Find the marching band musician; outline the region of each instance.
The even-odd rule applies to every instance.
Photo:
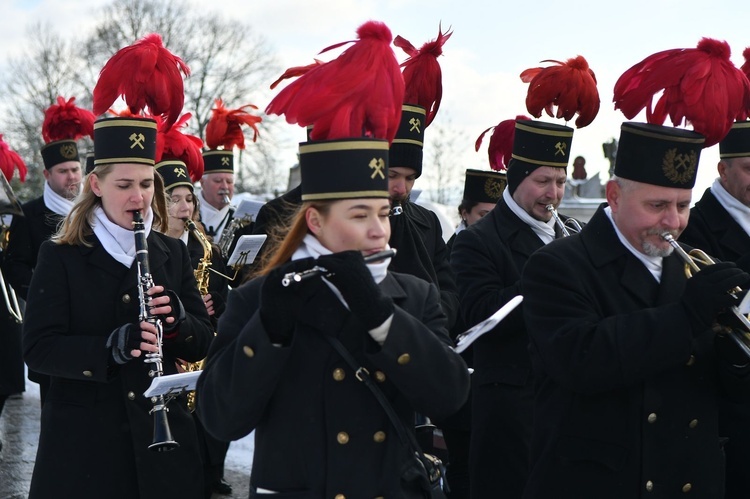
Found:
[[[43,244],[29,289],[24,336],[24,355],[29,367],[51,376],[49,394],[42,411],[40,437],[29,497],[134,498],[202,498],[203,486],[200,457],[193,419],[182,400],[169,401],[167,422],[179,447],[168,452],[154,452],[148,447],[157,443],[155,403],[142,395],[152,382],[148,371],[161,371],[159,364],[143,362],[147,354],[158,355],[157,328],[152,322],[138,320],[140,315],[157,316],[163,327],[163,346],[160,363],[165,374],[176,374],[175,361],[177,357],[194,362],[204,358],[214,331],[199,293],[184,243],[158,232],[167,222],[166,202],[160,178],[153,173],[156,148],[156,121],[140,117],[141,108],[130,108],[131,117],[99,118],[94,127],[95,168],[87,177],[83,192],[53,239]],[[176,83],[158,70],[169,63],[187,73],[187,66],[162,46],[160,35],[152,34],[115,54],[105,66],[93,94],[96,114],[107,111],[118,94],[120,82],[131,81],[134,65],[144,74],[149,113],[162,119],[179,114],[183,101],[165,98],[183,92],[181,78]],[[134,211],[142,212],[153,286],[145,289],[133,231]],[[149,68],[142,64],[144,52],[157,55],[159,66]],[[151,99],[154,89],[147,84],[158,81],[159,100]],[[125,102],[135,102],[132,85],[125,92]]]
[[[164,134],[172,137],[178,147],[171,148],[168,140],[161,160],[154,167],[163,180],[169,214],[166,234],[183,242],[187,247],[192,267],[208,273],[208,293],[202,296],[215,331],[219,319],[225,308],[227,295],[229,290],[226,266],[217,246],[209,242],[198,219],[198,208],[192,180],[200,176],[200,165],[195,163],[202,163],[199,145],[196,155],[179,155],[175,152],[191,150],[183,145],[189,144],[188,136],[180,140],[181,133],[173,127]],[[205,432],[199,418],[195,420],[203,461],[205,498],[210,499],[212,493],[231,494],[232,490],[231,485],[224,480],[224,463],[229,444],[215,439]],[[199,236],[185,227],[187,219],[194,220],[195,230],[200,231],[210,249],[208,257]]]
[[[712,257],[722,261],[733,261],[746,271],[750,271],[750,183],[750,121],[739,121],[734,124],[725,138],[719,143],[720,159],[718,166],[718,176],[691,210],[688,225],[680,236],[680,241],[704,251]],[[750,477],[746,472],[746,465],[750,460],[750,429],[746,426],[750,418],[750,402],[736,403],[722,396],[719,400],[719,421],[720,435],[729,438],[724,447],[726,458],[726,499],[742,499],[750,497]]]
[[[233,290],[198,384],[198,412],[208,430],[221,439],[239,439],[255,429],[255,447],[251,480],[251,496],[278,493],[280,497],[425,497],[400,480],[409,453],[380,403],[358,376],[369,376],[378,385],[407,431],[413,431],[415,411],[440,418],[457,410],[465,399],[469,384],[466,365],[451,348],[436,286],[415,277],[388,271],[389,259],[366,265],[363,257],[388,249],[390,205],[388,201],[388,143],[397,127],[403,87],[390,43],[391,31],[382,23],[371,21],[358,28],[359,40],[338,58],[304,75],[281,91],[268,106],[267,112],[297,117],[302,126],[315,122],[313,140],[300,145],[302,205],[264,274]],[[304,97],[310,87],[315,89],[314,97],[330,103],[337,96],[331,82],[341,81],[344,73],[352,89],[360,82],[368,88],[320,114],[321,104]],[[287,273],[308,272],[316,264],[326,269],[325,273],[286,286],[281,282]],[[355,372],[331,343],[339,342],[363,368]],[[377,115],[368,115],[367,102],[378,102]],[[368,71],[359,71],[359,61],[375,61]],[[335,130],[348,130],[346,136],[336,135]],[[384,75],[378,82],[370,74]],[[339,118],[331,127],[333,113]]]
[[[502,140],[506,144],[512,144],[512,159],[508,153],[507,186],[492,211],[472,226],[458,233],[451,254],[451,263],[456,276],[464,319],[470,326],[484,320],[521,291],[519,286],[522,268],[531,254],[562,234],[546,205],[558,206],[563,196],[573,132],[571,127],[538,121],[518,119],[501,122],[496,128],[496,133],[513,135]],[[498,489],[510,498],[520,498],[527,478],[533,414],[533,386],[527,349],[528,337],[521,313],[517,309],[493,330],[478,339],[473,345],[473,359],[470,456],[469,465],[472,498],[496,497]]]
[[[43,195],[22,205],[24,217],[15,217],[10,228],[10,236],[3,271],[8,283],[16,290],[19,297],[26,300],[29,287],[41,245],[55,233],[62,220],[70,211],[81,187],[82,172],[77,143],[78,138],[93,135],[94,114],[75,105],[75,97],[68,100],[58,97],[57,102],[46,110],[42,130],[45,143],[41,151],[44,167],[43,174],[45,178]],[[30,369],[28,375],[30,380],[40,385],[40,404],[44,405],[49,385],[49,377]]]
[[[529,333],[536,385],[536,414],[532,449],[533,463],[524,498],[672,498],[688,493],[690,497],[713,499],[723,497],[723,456],[717,425],[716,395],[748,400],[750,365],[729,338],[710,330],[718,312],[735,301],[727,290],[750,283],[750,276],[729,261],[710,266],[686,279],[683,261],[661,234],[677,237],[685,228],[704,135],[691,131],[652,124],[626,122],[622,125],[614,178],[606,185],[606,200],[579,235],[555,241],[532,255],[524,269],[521,285],[524,298],[524,315]]]

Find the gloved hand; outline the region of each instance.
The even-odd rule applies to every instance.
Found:
[[[696,334],[709,328],[721,310],[732,305],[738,305],[739,301],[728,293],[732,288],[747,283],[750,276],[732,262],[719,262],[715,264],[707,266],[695,273],[687,282],[682,296],[681,301],[693,323],[693,329]]]
[[[111,348],[111,354],[114,361],[118,364],[122,365],[133,359],[132,350],[140,350],[140,345],[142,341],[142,334],[138,325],[134,324],[126,324],[112,331],[107,341],[106,347]]]
[[[149,305],[151,312],[161,320],[164,332],[168,333],[176,330],[186,317],[185,309],[176,293],[172,290],[166,289],[162,286],[154,286],[148,291],[150,298]],[[169,337],[164,338],[169,340]]]
[[[391,298],[383,294],[379,287],[375,282],[372,275],[359,251],[347,251],[319,257],[316,262],[333,274],[326,278],[338,288],[353,314],[359,318],[368,330],[372,330],[383,324],[394,312],[394,306]]]
[[[260,318],[271,342],[275,344],[290,345],[298,315],[306,303],[320,284],[320,278],[316,277],[299,282],[293,282],[288,286],[282,286],[282,279],[286,274],[308,270],[315,265],[314,258],[306,258],[289,262],[274,269],[267,274],[260,290]]]

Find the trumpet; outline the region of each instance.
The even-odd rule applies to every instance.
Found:
[[[575,218],[570,217],[563,221],[555,208],[551,203],[546,206],[547,211],[551,212],[556,224],[560,229],[564,237],[567,237],[573,234],[581,232],[582,227],[579,222]]]
[[[322,266],[317,265],[309,269],[301,272],[286,273],[282,279],[282,286],[287,287],[294,283],[298,283],[313,277],[320,276],[324,277],[332,275],[332,273]],[[377,262],[385,259],[394,257],[396,254],[396,249],[393,248],[386,250],[369,255],[363,258],[366,264]]]
[[[737,345],[745,355],[746,357],[750,358],[750,320],[743,314],[739,310],[738,306],[730,306],[726,319],[728,323],[720,324],[720,333],[726,333]],[[685,266],[684,270],[685,274],[688,278],[692,277],[693,273],[701,270],[699,264],[705,266],[715,264],[715,261],[703,251],[699,249],[693,249],[688,252],[684,250],[669,232],[665,232],[659,235],[671,245],[683,261]],[[743,292],[742,288],[736,287],[727,292],[739,300],[737,294]]]

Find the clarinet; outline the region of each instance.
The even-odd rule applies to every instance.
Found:
[[[148,298],[147,291],[154,286],[153,277],[150,270],[148,255],[148,248],[144,223],[140,211],[133,211],[133,223],[135,240],[136,258],[138,281],[139,311],[139,322],[146,321],[155,326],[157,330],[157,352],[150,352],[145,354],[144,363],[154,364],[148,373],[149,377],[160,377],[164,374],[162,365],[163,357],[162,351],[163,333],[163,327],[160,319],[152,314],[147,302]],[[173,440],[167,416],[168,411],[167,402],[163,395],[151,397],[153,406],[149,413],[154,415],[154,423],[153,440],[148,449],[155,451],[167,451],[179,447],[179,443]]]

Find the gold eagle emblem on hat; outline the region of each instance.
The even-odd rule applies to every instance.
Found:
[[[671,182],[677,184],[685,184],[690,182],[694,177],[696,170],[698,161],[698,157],[695,151],[691,151],[686,154],[678,153],[676,148],[671,148],[666,151],[662,163],[662,169],[667,179]]]

